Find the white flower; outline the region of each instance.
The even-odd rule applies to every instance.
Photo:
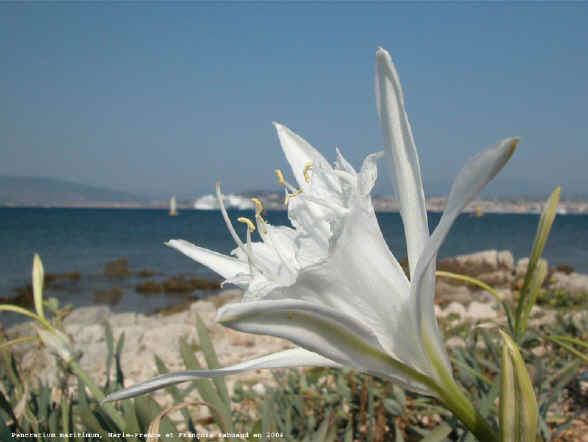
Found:
[[[259,206],[256,215],[257,231],[263,241],[251,242],[254,226],[249,220],[239,219],[247,224],[246,241],[242,243],[223,206],[219,185],[217,193],[224,219],[238,247],[229,257],[180,240],[172,240],[167,244],[210,268],[246,291],[241,302],[224,306],[218,311],[217,322],[237,330],[286,338],[300,347],[217,370],[189,371],[163,375],[110,395],[107,400],[127,398],[175,383],[203,377],[231,374],[250,369],[302,366],[344,366],[392,380],[411,390],[438,397],[440,386],[451,377],[451,369],[433,309],[436,254],[458,214],[496,174],[512,155],[518,139],[507,139],[479,154],[470,161],[456,178],[444,214],[430,237],[418,157],[404,106],[400,83],[389,54],[381,48],[377,51],[376,74],[376,98],[384,138],[385,154],[394,172],[395,189],[399,199],[406,238],[411,280],[406,275],[384,240],[375,215],[370,194],[377,177],[376,163],[381,153],[369,155],[357,173],[338,151],[334,167],[307,142],[284,126],[275,124],[282,147],[299,187],[294,187],[278,175],[286,190],[289,217],[294,228],[269,225],[262,219]]]

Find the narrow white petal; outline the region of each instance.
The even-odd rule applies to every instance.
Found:
[[[319,159],[319,161],[326,162],[322,155],[304,139],[285,126],[275,122],[274,123],[280,142],[281,146],[288,161],[298,184],[301,187],[305,186],[306,181],[303,172],[306,165]]]
[[[421,391],[425,388],[417,379],[410,375],[412,369],[385,353],[374,333],[357,318],[349,316],[341,312],[319,305],[308,302],[286,299],[284,300],[251,302],[225,305],[218,312],[217,321],[230,328],[249,333],[270,335],[287,339],[301,347],[321,355],[340,364],[376,375],[396,379],[414,390]]]
[[[377,153],[371,154],[366,157],[362,165],[361,169],[359,173],[357,182],[358,188],[358,192],[360,196],[368,196],[370,193],[376,182],[378,174],[377,163],[379,159],[383,156],[383,152],[379,152]]]
[[[504,166],[512,155],[518,142],[518,138],[509,138],[481,152],[468,162],[458,175],[452,187],[446,207],[439,223],[427,243],[415,271],[411,287],[411,295],[415,298],[417,305],[417,312],[422,330],[426,335],[435,339],[437,348],[443,348],[442,342],[435,318],[433,302],[434,292],[434,277],[427,269],[434,265],[434,258],[446,237],[452,225],[461,211]],[[446,354],[443,350],[444,358]]]
[[[172,240],[165,243],[169,247],[176,249],[185,255],[207,267],[214,271],[226,279],[234,278],[237,274],[249,273],[249,269],[247,264],[235,258],[221,254],[220,253],[197,246],[185,240],[178,239]]]
[[[285,288],[277,294],[271,293],[267,295],[267,299],[287,298],[300,300],[327,307],[355,318],[374,332],[379,342],[388,354],[412,367],[424,367],[421,371],[426,372],[428,361],[419,343],[419,337],[414,299],[410,297],[409,282],[399,264],[387,246],[376,219],[369,197],[356,200],[342,227],[333,240],[327,257],[314,265],[301,269],[295,284]]]
[[[134,385],[128,388],[112,393],[105,398],[105,401],[112,401],[130,398],[179,383],[205,378],[236,374],[245,371],[266,368],[264,369],[286,368],[306,366],[340,367],[340,365],[317,354],[300,348],[296,348],[271,354],[230,366],[213,370],[199,370],[181,371],[157,376],[151,379]]]
[[[393,180],[400,207],[407,243],[407,248],[410,270],[410,274],[414,276],[414,270],[429,234],[424,194],[418,157],[410,125],[405,109],[401,86],[399,79],[390,55],[384,50],[380,48],[377,52],[376,63],[376,95],[378,112],[380,119],[386,155],[390,168],[394,175]]]

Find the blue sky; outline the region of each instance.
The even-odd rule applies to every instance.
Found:
[[[0,174],[54,177],[160,197],[176,194],[182,198],[212,192],[216,181],[221,181],[226,192],[259,189],[277,189],[273,168],[288,169],[271,122],[280,121],[308,140],[329,159],[334,159],[336,146],[356,168],[367,154],[382,149],[373,88],[375,50],[379,44],[390,52],[398,68],[420,156],[426,195],[446,195],[453,178],[469,156],[507,136],[523,137],[511,162],[489,187],[484,195],[545,196],[560,183],[566,196],[588,195],[586,110],[588,103],[588,4],[502,3],[259,3],[85,4],[1,3],[0,8],[0,97]],[[391,184],[383,162],[376,193],[391,194]]]

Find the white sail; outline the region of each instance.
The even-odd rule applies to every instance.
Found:
[[[169,214],[170,216],[174,216],[178,215],[177,209],[176,206],[176,199],[173,195],[170,201],[170,210]]]

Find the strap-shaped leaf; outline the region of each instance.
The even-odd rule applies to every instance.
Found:
[[[43,307],[43,293],[44,271],[42,263],[40,258],[38,254],[34,255],[32,276],[33,288],[33,295],[34,299],[35,309],[38,315],[43,319],[45,318]]]
[[[521,293],[521,297],[517,306],[516,313],[516,336],[518,337],[522,334],[521,329],[521,323],[524,307],[529,304],[526,298],[530,296],[529,286],[538,261],[543,252],[546,243],[556,214],[561,191],[561,187],[557,187],[550,195],[541,214],[530,257]]]
[[[501,379],[501,385],[499,409],[500,432],[501,442],[522,442],[535,441],[538,428],[538,408],[535,393],[524,362],[514,341],[505,333],[501,331],[504,342],[502,350]]]

